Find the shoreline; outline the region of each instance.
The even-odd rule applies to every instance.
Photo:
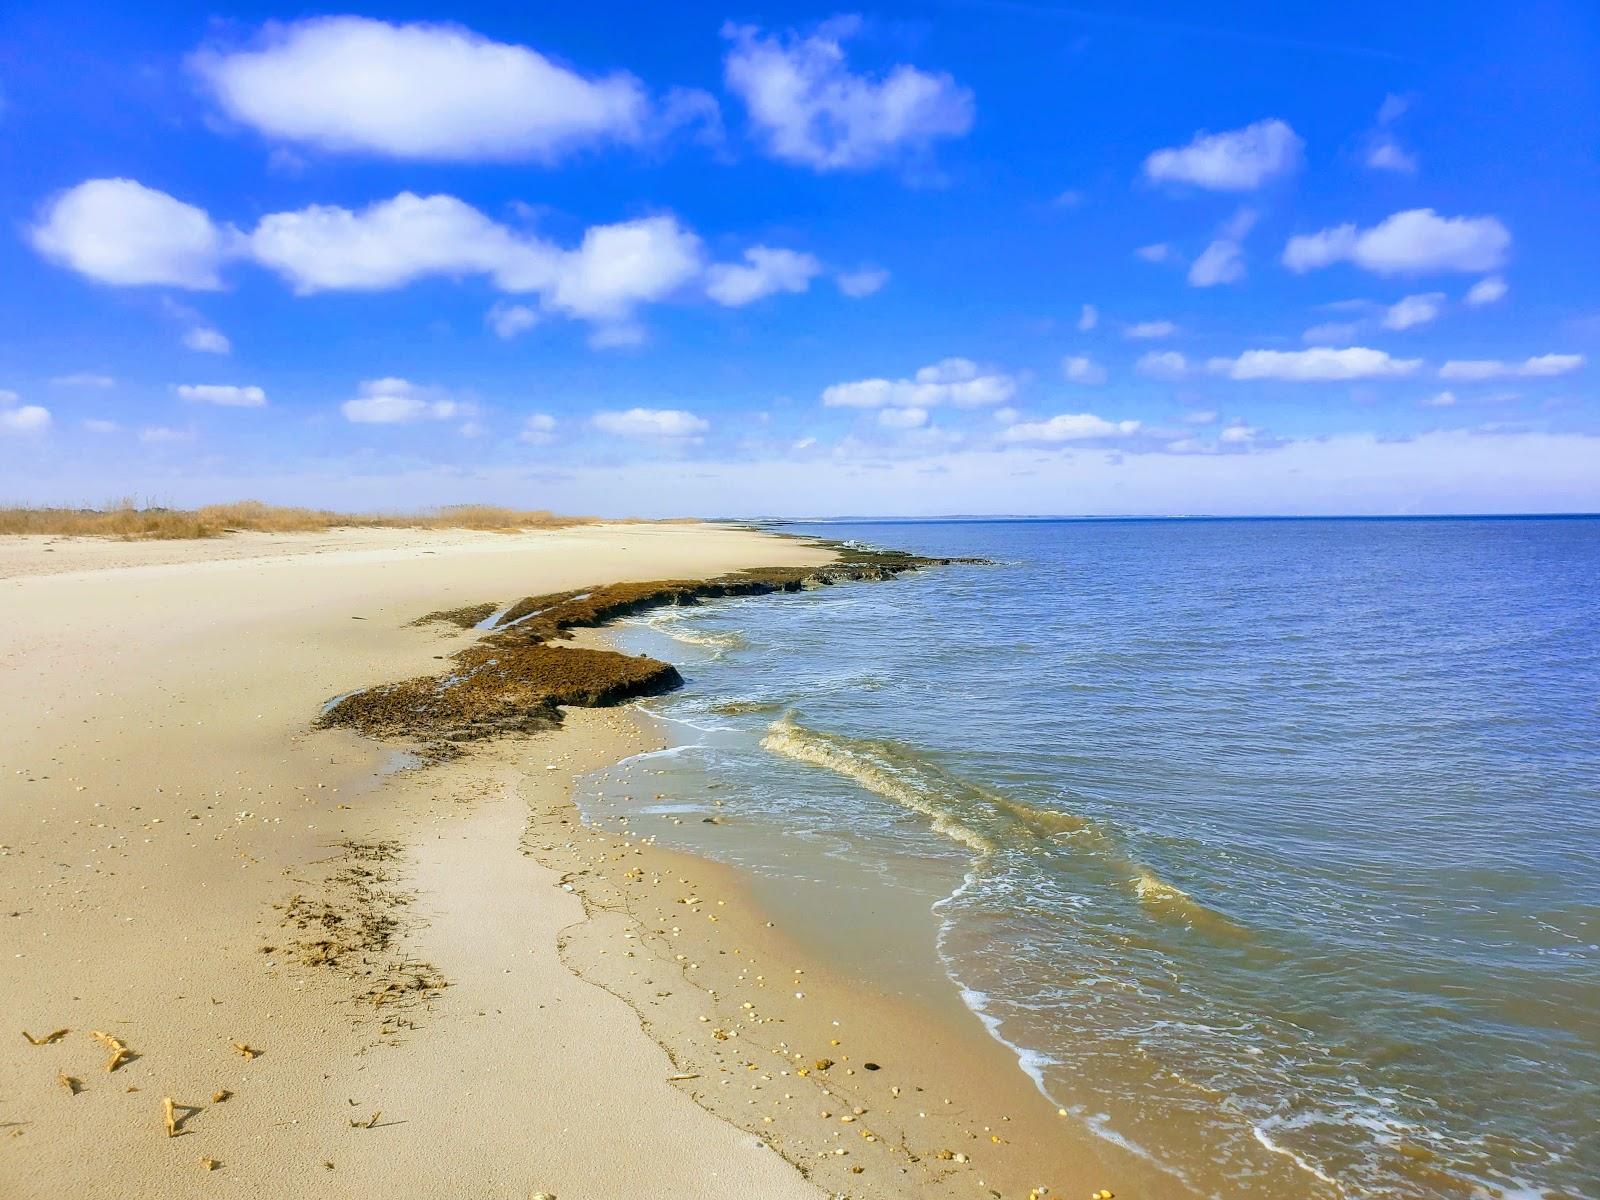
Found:
[[[554,592],[605,577],[649,579],[822,559],[814,546],[743,531],[632,526],[513,537],[423,534],[329,539],[256,557],[120,548],[120,567],[32,574],[0,545],[9,662],[32,686],[0,711],[18,739],[0,782],[13,801],[0,808],[4,950],[14,969],[0,997],[34,1035],[71,1030],[40,1045],[0,1039],[0,1072],[17,1081],[0,1108],[0,1178],[9,1194],[291,1196],[400,1188],[404,1194],[806,1196],[966,1195],[1043,1196],[1127,1185],[1130,1175],[1057,1117],[983,1029],[950,1030],[893,997],[871,995],[768,925],[729,870],[581,825],[571,795],[573,779],[650,743],[629,709],[576,710],[561,729],[478,744],[458,760],[400,766],[383,744],[307,725],[342,685],[425,668],[472,634],[411,626],[426,611],[477,604],[536,578]],[[135,1057],[103,1072],[89,1028],[123,1040]],[[166,1096],[178,1105],[178,1137],[163,1136],[159,1111]]]

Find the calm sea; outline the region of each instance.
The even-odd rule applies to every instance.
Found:
[[[623,629],[629,647],[679,662],[688,686],[652,705],[681,735],[681,747],[591,783],[585,806],[613,819],[624,795],[635,796],[631,829],[807,887],[876,886],[923,906],[948,983],[1057,1104],[1171,1172],[1175,1195],[1600,1196],[1600,519],[1445,520],[928,522],[794,528],[934,554],[987,556],[996,566],[950,568],[779,599],[731,601],[661,613]],[[783,837],[784,854],[770,854],[696,817],[711,810]]]

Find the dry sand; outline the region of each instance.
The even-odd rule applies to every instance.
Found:
[[[573,777],[653,745],[654,733],[627,710],[572,712],[561,731],[482,745],[458,761],[420,767],[387,747],[308,725],[326,699],[353,688],[427,671],[474,634],[409,626],[423,612],[596,584],[825,560],[824,550],[728,527],[624,525],[514,535],[384,530],[151,544],[0,538],[0,1007],[15,1028],[0,1031],[0,1196],[25,1197],[610,1197],[1029,1196],[1129,1187],[1141,1174],[1063,1123],[973,1020],[862,987],[809,956],[726,870],[581,825],[570,800]],[[121,1040],[132,1056],[108,1072],[112,1052],[91,1030]],[[163,1099],[174,1100],[178,1137],[165,1136]]]

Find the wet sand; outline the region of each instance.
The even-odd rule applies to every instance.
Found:
[[[824,561],[823,551],[726,527],[626,525],[518,535],[372,531],[159,545],[14,539],[0,541],[0,729],[0,1006],[18,1027],[0,1039],[0,1195],[471,1196],[475,1197],[1064,1195],[1137,1188],[1139,1173],[1050,1111],[1003,1049],[941,997],[925,1005],[863,987],[804,950],[732,872],[581,825],[570,802],[572,778],[653,745],[654,733],[626,709],[570,712],[562,729],[479,744],[460,760],[423,766],[348,731],[309,729],[323,703],[344,691],[432,670],[475,634],[409,623],[429,611],[595,584]],[[94,1030],[119,1040],[132,1054],[114,1069]],[[163,1127],[166,1098],[174,1101],[175,1138]]]

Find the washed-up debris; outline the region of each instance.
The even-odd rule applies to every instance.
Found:
[[[64,1072],[59,1072],[56,1081],[72,1095],[77,1095],[82,1089],[82,1082],[78,1078],[68,1075]]]
[[[373,1112],[367,1120],[363,1121],[355,1119],[350,1119],[349,1123],[351,1128],[358,1128],[371,1129],[375,1128],[381,1116],[381,1110]]]
[[[107,1073],[113,1072],[133,1058],[133,1052],[119,1039],[102,1031],[91,1031],[91,1036],[110,1049],[112,1053],[105,1066]]]
[[[213,1093],[211,1098],[213,1103],[221,1103],[230,1099],[234,1095],[229,1089],[222,1089]]]
[[[233,1042],[233,1049],[248,1061],[260,1055],[262,1052],[258,1049],[252,1047],[246,1043],[240,1042]]]
[[[36,1039],[29,1031],[23,1030],[22,1034],[31,1045],[38,1046],[50,1045],[67,1035],[71,1031],[68,1029],[59,1029]]]
[[[217,1169],[221,1166],[220,1161],[209,1157],[202,1157],[199,1161],[203,1169],[209,1172]]]
[[[168,1138],[176,1137],[177,1132],[177,1124],[175,1114],[175,1101],[170,1097],[164,1097],[162,1102],[164,1121]]]

